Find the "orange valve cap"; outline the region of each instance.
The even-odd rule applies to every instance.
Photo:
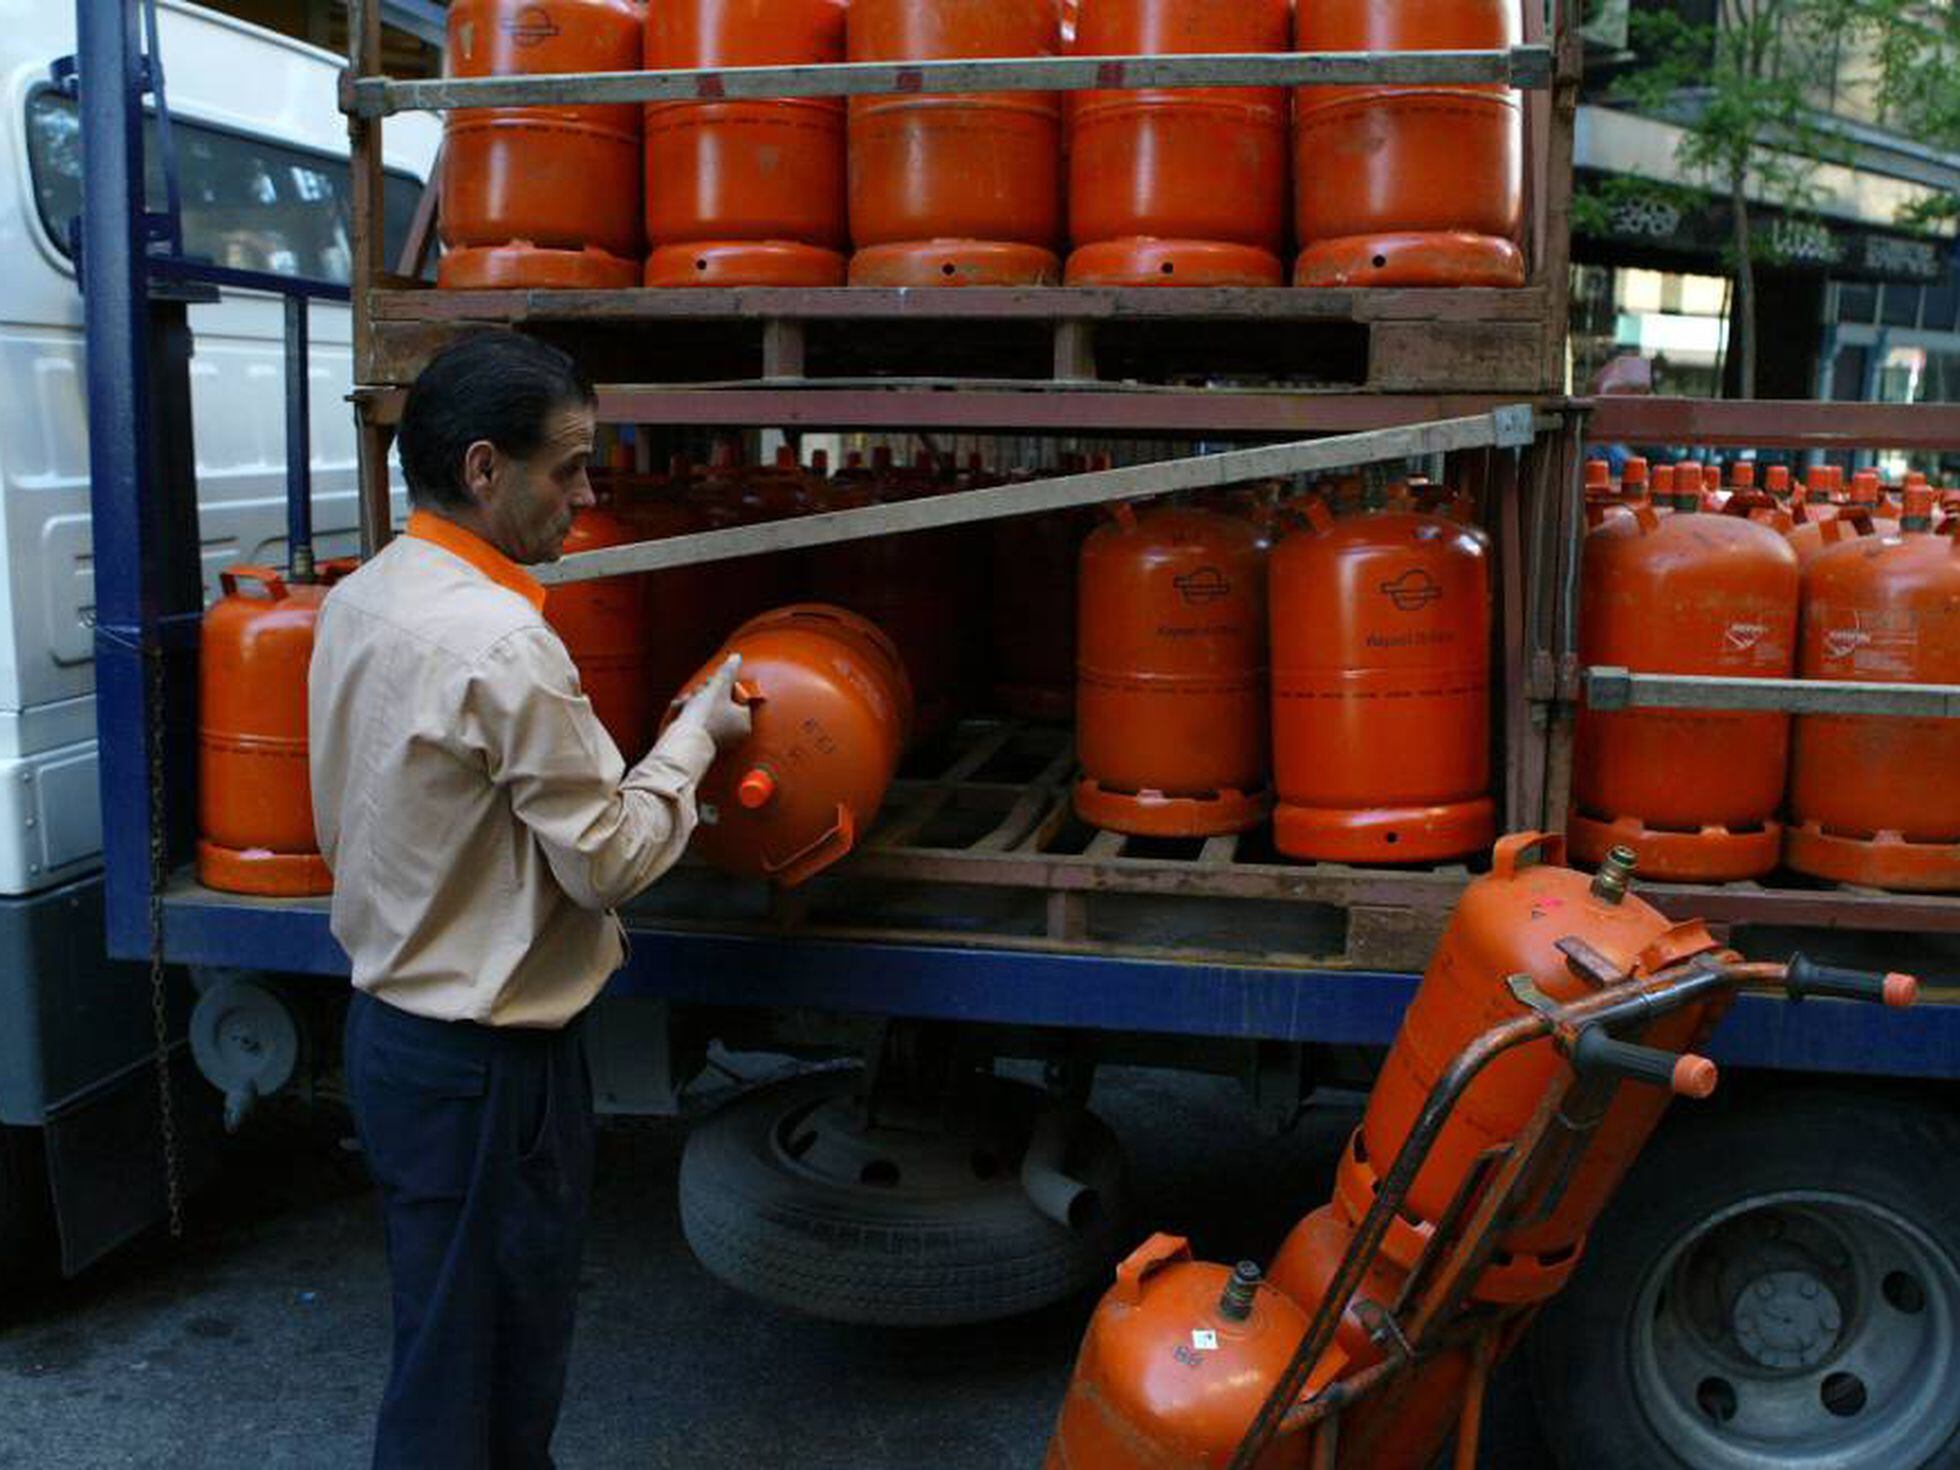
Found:
[[[1919,991],[1919,982],[1917,978],[1906,973],[1892,972],[1884,976],[1882,994],[1883,1003],[1890,1008],[1907,1008],[1916,1003]]]
[[[737,789],[737,798],[740,805],[746,810],[757,810],[763,807],[774,797],[777,787],[776,779],[768,770],[759,767],[750,770],[740,779]]]

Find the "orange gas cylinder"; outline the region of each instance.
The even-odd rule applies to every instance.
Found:
[[[1949,719],[1804,715],[1796,720],[1785,859],[1793,869],[1832,880],[1907,891],[1960,892],[1960,722]],[[1800,673],[1805,679],[1960,684],[1960,541],[1933,531],[1934,495],[1922,486],[1909,491],[1897,534],[1856,539],[1817,556],[1805,574]]]
[[[1523,114],[1519,93],[1498,85],[1314,87],[1296,90],[1294,118],[1295,221],[1301,249],[1293,275],[1295,285],[1522,286]],[[1517,0],[1320,0],[1298,7],[1295,46],[1300,51],[1366,51],[1507,48],[1522,40],[1522,12]]]
[[[1195,509],[1165,508],[1136,513],[1124,505],[1083,543],[1079,586],[1077,693],[1077,742],[1083,774],[1073,793],[1077,814],[1094,826],[1141,835],[1194,836],[1241,831],[1260,822],[1271,803],[1267,782],[1266,565],[1260,532],[1239,517]]]
[[[688,684],[696,688],[732,653],[744,659],[737,689],[752,709],[753,733],[739,745],[720,754],[698,788],[701,822],[691,844],[703,859],[723,871],[795,886],[843,857],[870,828],[909,736],[913,706],[909,682],[895,647],[876,627],[844,609],[803,603],[767,612],[742,625]]]
[[[1648,500],[1650,507],[1657,516],[1668,516],[1672,514],[1674,502],[1674,471],[1671,465],[1653,466],[1650,473]]]
[[[644,275],[648,286],[839,286],[846,280],[845,111],[841,98],[658,103],[645,108],[645,223],[651,247]],[[645,66],[657,70],[841,62],[844,58],[844,0],[665,0],[646,9]]]
[[[1415,1470],[1432,1465],[1457,1425],[1471,1365],[1469,1351],[1455,1347],[1405,1371],[1341,1414],[1334,1463],[1338,1470]],[[1273,1260],[1268,1282],[1295,1302],[1311,1320],[1353,1240],[1353,1228],[1332,1204],[1317,1209],[1298,1223]],[[1358,1304],[1366,1301],[1386,1311],[1394,1307],[1408,1277],[1389,1260],[1379,1254],[1368,1268],[1338,1326],[1334,1346],[1315,1376],[1332,1382],[1347,1379],[1381,1361],[1384,1354],[1358,1314]]]
[[[1495,836],[1495,808],[1488,792],[1490,598],[1487,541],[1481,532],[1444,517],[1407,512],[1378,512],[1335,520],[1321,503],[1311,500],[1302,509],[1303,526],[1274,549],[1269,574],[1273,762],[1277,794],[1273,840],[1280,851],[1295,857],[1348,862],[1426,862],[1482,850]]]
[[[1183,1237],[1154,1234],[1117,1267],[1116,1280],[1091,1317],[1043,1465],[1052,1470],[1223,1470],[1304,1337],[1308,1319],[1289,1298],[1263,1282],[1250,1262],[1234,1268],[1193,1260]],[[1279,1438],[1255,1461],[1255,1470],[1304,1470],[1304,1446],[1298,1437]]]
[[[1776,866],[1782,835],[1777,821],[1787,761],[1788,717],[1780,713],[1655,709],[1600,712],[1581,705],[1576,729],[1570,838],[1578,861],[1597,864],[1616,844],[1631,847],[1651,876],[1677,880],[1732,880],[1759,876]],[[1580,658],[1585,665],[1621,666],[1633,672],[1783,678],[1793,669],[1799,578],[1796,557],[1782,534],[1748,519],[1697,513],[1701,494],[1696,490],[1675,496],[1675,514],[1663,520],[1644,507],[1594,527],[1586,536],[1581,567]]]
[[[850,609],[879,627],[897,648],[913,687],[915,737],[924,741],[946,729],[958,716],[967,691],[966,631],[978,587],[961,588],[972,580],[969,567],[961,558],[959,541],[942,530],[861,538],[819,548],[811,557],[811,593],[816,600]],[[907,479],[887,473],[875,482],[848,482],[824,492],[822,510],[848,510],[909,497]]]
[[[201,637],[199,693],[198,879],[206,886],[224,891],[273,896],[303,896],[330,893],[333,879],[318,851],[309,786],[307,676],[319,608],[334,574],[351,568],[351,563],[323,563],[320,582],[289,582],[277,569],[239,564],[219,574],[223,594],[204,614]]]
[[[1791,477],[1789,467],[1785,465],[1770,465],[1764,473],[1764,488],[1780,501],[1788,501],[1792,491]]]
[[[1650,465],[1646,458],[1639,456],[1630,456],[1623,465],[1619,489],[1621,498],[1629,501],[1649,498],[1650,492]]]
[[[1078,570],[1083,540],[1094,524],[1088,512],[1061,511],[997,522],[992,527],[989,555],[991,589],[990,616],[994,696],[1008,713],[1027,719],[1053,721],[1069,720],[1075,709],[1076,629]]]
[[[1288,165],[1287,98],[1284,89],[1242,89],[1091,91],[1076,95],[1070,118],[1069,233],[1075,247],[1067,262],[1066,279],[1072,285],[1282,286],[1282,246]],[[1085,0],[1075,52],[1094,55],[1281,52],[1290,41],[1289,0]]]
[[[652,742],[662,695],[673,691],[655,680],[654,629],[649,602],[650,577],[630,574],[557,585],[548,589],[543,615],[559,635],[578,670],[582,690],[623,757],[630,763],[643,755]],[[606,505],[579,510],[563,546],[568,555],[629,543],[639,539],[634,526]]]
[[[1059,280],[1060,194],[1060,104],[1053,93],[1006,92],[993,94],[853,97],[849,109],[849,219],[856,252],[849,267],[851,284],[878,286],[1027,285]],[[1056,55],[1059,51],[1058,13],[1053,0],[852,0],[847,25],[850,61],[879,61]]]
[[[1797,557],[1800,571],[1805,569],[1824,552],[1847,541],[1874,533],[1873,519],[1866,512],[1848,507],[1831,507],[1832,513],[1827,517],[1792,524],[1785,535]]]
[[[447,115],[441,174],[440,224],[445,248],[437,280],[444,287],[628,287],[641,281],[641,127],[639,110],[631,105],[461,109]],[[449,7],[446,56],[449,74],[457,78],[641,69],[641,11],[629,0],[457,0]]]
[[[1603,459],[1591,458],[1584,463],[1583,491],[1588,498],[1603,498],[1613,496],[1617,491],[1612,479],[1609,461]]]
[[[1841,516],[1862,515],[1868,519],[1874,533],[1881,535],[1897,534],[1899,527],[1899,506],[1885,495],[1879,476],[1873,471],[1860,471],[1854,475]]]
[[[1625,888],[1632,855],[1618,855],[1592,879],[1563,866],[1560,838],[1524,832],[1502,838],[1494,848],[1492,872],[1467,886],[1420,985],[1337,1172],[1336,1201],[1348,1223],[1358,1225],[1437,1081],[1462,1049],[1490,1027],[1529,1013],[1511,982],[1522,975],[1557,1004],[1594,992],[1594,983],[1575,974],[1555,945],[1567,936],[1582,940],[1613,964],[1644,976],[1716,947],[1699,921],[1676,925]],[[1576,1267],[1586,1233],[1661,1117],[1671,1093],[1660,1087],[1627,1084],[1616,1091],[1591,1139],[1519,1225],[1503,1234],[1498,1255],[1472,1289],[1477,1300],[1515,1303],[1541,1299],[1558,1290]],[[1488,1149],[1510,1143],[1527,1126],[1548,1088],[1567,1066],[1547,1037],[1502,1054],[1475,1078],[1452,1111],[1382,1243],[1385,1256],[1404,1271],[1413,1268],[1437,1223]],[[1712,1015],[1692,1005],[1625,1039],[1678,1051],[1688,1048]],[[1714,1080],[1704,1063],[1690,1083],[1699,1092]]]
[[[717,444],[708,469],[690,483],[687,493],[689,506],[703,519],[705,530],[725,529],[793,517],[809,509],[804,484],[800,476],[749,470],[732,442]],[[801,594],[804,569],[800,558],[787,552],[745,557],[715,564],[717,588],[714,603],[724,639],[740,623],[769,608],[796,600]]]
[[[646,628],[649,660],[648,677],[656,711],[664,709],[684,681],[718,645],[735,624],[714,616],[724,583],[720,566],[707,563],[666,569],[646,575]],[[613,478],[608,496],[601,498],[628,529],[632,540],[649,542],[708,530],[708,523],[677,494],[670,481],[656,476],[623,475]]]

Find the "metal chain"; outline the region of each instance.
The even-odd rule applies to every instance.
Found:
[[[172,1240],[180,1240],[185,1232],[180,1157],[171,1074],[164,939],[164,892],[168,877],[164,772],[165,728],[164,716],[165,662],[161,638],[143,650],[148,677],[148,744],[150,808],[149,940],[150,998],[155,1054],[159,1117],[169,1233]]]

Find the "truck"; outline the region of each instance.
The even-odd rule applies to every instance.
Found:
[[[398,514],[387,454],[408,383],[442,345],[487,323],[537,333],[572,350],[598,381],[598,415],[622,472],[728,440],[750,452],[819,435],[1027,463],[1007,484],[604,549],[547,570],[554,585],[1317,473],[1416,469],[1473,497],[1495,561],[1494,790],[1502,830],[1559,833],[1566,821],[1574,712],[1582,687],[1575,616],[1586,441],[1935,454],[1960,447],[1960,412],[1947,407],[1573,398],[1566,389],[1567,214],[1579,61],[1575,5],[1528,13],[1522,45],[1463,57],[1345,56],[1342,74],[1502,82],[1525,90],[1531,208],[1524,287],[432,290],[421,276],[437,228],[426,203],[402,242],[387,235],[385,138],[422,113],[479,105],[929,91],[935,64],[414,81],[381,74],[378,7],[354,0],[340,101],[349,118],[353,377],[361,550],[384,544]],[[1086,1105],[1097,1067],[1128,1061],[1239,1077],[1266,1127],[1286,1129],[1319,1088],[1365,1084],[1476,861],[1387,867],[1284,860],[1260,832],[1199,840],[1123,837],[1075,815],[1068,725],[980,715],[915,750],[858,850],[814,881],[786,891],[684,865],[623,911],[632,953],[594,1013],[594,1092],[605,1113],[672,1112],[687,1084],[731,1051],[769,1051],[825,1063],[747,1090],[694,1129],[679,1184],[688,1241],[709,1269],[767,1300],[849,1322],[946,1325],[1017,1313],[1092,1284],[1127,1242],[1120,1149]],[[1707,919],[1744,955],[1815,957],[1919,973],[1927,987],[1911,1013],[1745,996],[1716,1035],[1722,1099],[1677,1113],[1597,1230],[1571,1286],[1545,1311],[1523,1353],[1555,1454],[1567,1465],[1945,1465],[1960,1449],[1959,901],[1776,877],[1757,882],[1640,885],[1666,914]],[[181,1122],[283,1093],[332,1097],[346,965],[320,899],[256,899],[202,887],[190,866],[198,583],[191,566],[184,297],[217,279],[145,215],[142,97],[165,112],[136,0],[79,6],[96,701],[102,828],[102,994],[167,999],[182,974],[197,1081],[169,1027],[128,1033],[127,1109],[112,1126],[159,1210],[176,1210],[195,1174]],[[1176,85],[1310,85],[1330,75],[1324,56],[1176,58]],[[942,86],[1112,86],[1098,59],[969,63]],[[1165,59],[1129,59],[1116,83],[1148,86]],[[72,1016],[71,992],[43,982],[37,1013]],[[50,1176],[84,1144],[46,1129]],[[306,464],[290,453],[289,498],[311,505]]]

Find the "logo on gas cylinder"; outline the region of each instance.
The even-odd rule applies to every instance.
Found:
[[[1208,565],[1173,579],[1173,584],[1186,604],[1203,605],[1228,596],[1232,590],[1232,585],[1218,567]]]
[[[526,6],[500,27],[520,48],[540,44],[560,34],[560,29],[544,6]]]
[[[1771,631],[1765,622],[1733,622],[1726,627],[1724,637],[1727,648],[1737,652],[1746,652],[1755,647]]]
[[[1397,577],[1379,584],[1378,590],[1389,599],[1399,612],[1420,612],[1443,597],[1444,589],[1425,568],[1416,567],[1407,570]]]
[[[1846,658],[1872,642],[1871,635],[1862,629],[1838,629],[1827,631],[1823,639],[1825,656],[1832,659]]]

